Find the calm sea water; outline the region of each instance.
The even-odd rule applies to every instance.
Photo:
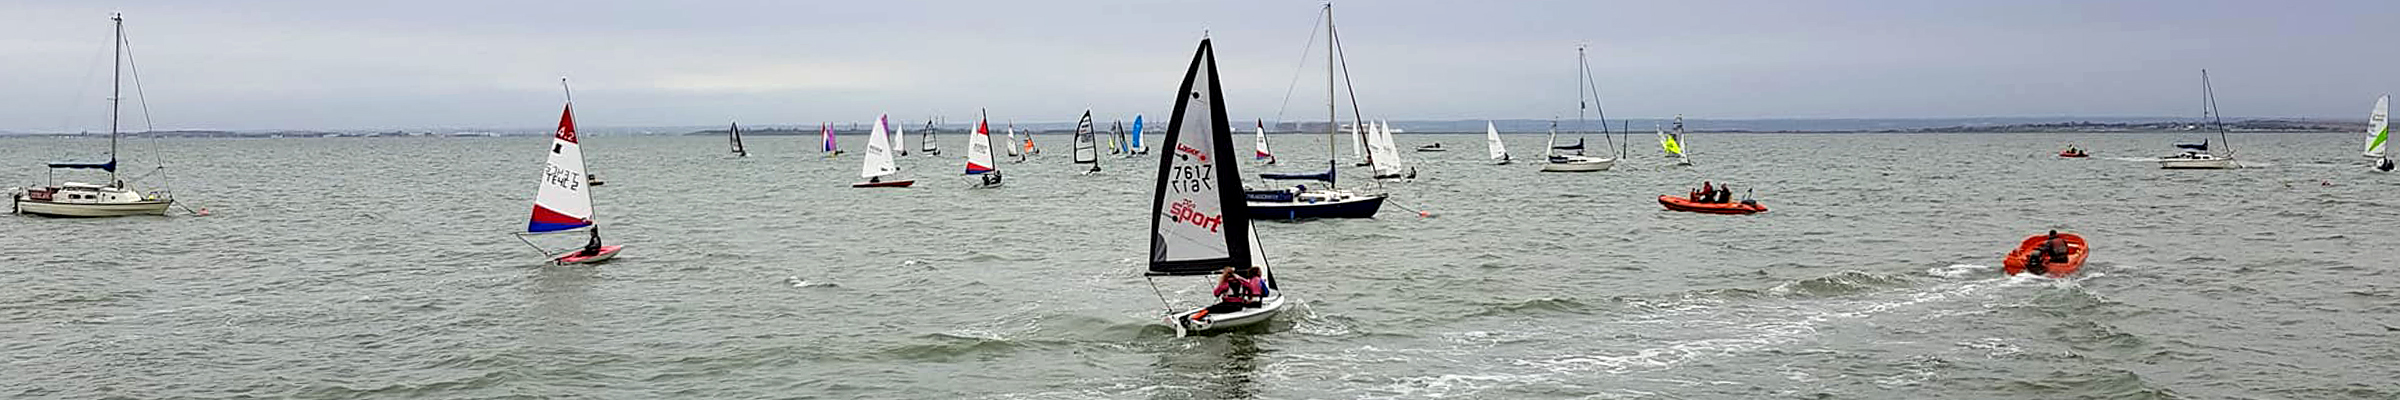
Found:
[[[164,154],[182,199],[215,215],[78,220],[0,216],[0,396],[23,398],[1182,398],[2241,398],[2390,399],[2400,395],[2400,221],[2400,175],[2367,172],[2352,134],[2235,135],[2243,171],[2165,171],[2146,161],[2183,136],[2150,134],[1904,135],[1692,135],[1696,168],[1665,167],[1647,138],[1614,172],[1544,175],[1535,164],[1487,165],[1478,136],[1409,134],[1402,147],[1438,140],[1461,152],[1404,154],[1422,170],[1415,182],[1368,184],[1354,168],[1343,185],[1395,196],[1378,219],[1263,224],[1259,229],[1285,290],[1304,304],[1261,331],[1178,339],[1156,321],[1165,299],[1182,307],[1206,302],[1206,278],[1142,278],[1152,159],[1104,159],[1105,173],[1078,177],[1060,147],[1026,164],[1005,164],[1009,187],[968,191],[955,142],[947,156],[908,156],[900,164],[920,185],[906,190],[853,190],[858,158],[820,158],[810,137],[750,137],[751,158],[732,159],[718,137],[593,137],[586,140],[605,234],[629,250],[607,265],[550,267],[510,233],[523,229],[546,138],[188,140],[132,141],[138,157]],[[2051,229],[2084,234],[2096,248],[2082,275],[2067,280],[2000,277],[1999,258],[2024,236]],[[0,138],[0,184],[44,181],[39,162],[97,154],[103,140]],[[1734,182],[1774,210],[1754,217],[1663,212],[1653,199],[1706,181]],[[1306,171],[1327,151],[1317,136],[1275,136],[1286,165],[1242,171]],[[2069,141],[2091,148],[2096,158],[2064,161],[2050,155]],[[1510,144],[1529,161],[1542,137],[1512,134]],[[551,237],[543,245],[573,247],[578,237]]]

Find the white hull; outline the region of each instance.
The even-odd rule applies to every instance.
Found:
[[[18,213],[55,217],[113,217],[139,215],[165,215],[172,201],[146,201],[131,203],[98,204],[76,203],[61,203],[29,200],[20,197],[15,203],[15,208]]]
[[[2234,160],[2226,158],[2209,158],[2207,159],[2165,159],[2159,160],[2162,169],[2233,169],[2240,167]]]
[[[1213,313],[1197,320],[1192,319],[1191,315],[1203,311],[1205,307],[1177,313],[1166,317],[1166,322],[1176,329],[1178,337],[1204,332],[1223,331],[1269,321],[1288,306],[1284,295],[1273,294],[1262,301],[1262,306],[1226,313]]]
[[[1610,170],[1617,162],[1613,159],[1593,159],[1585,158],[1561,162],[1550,162],[1544,165],[1541,171],[1548,172],[1592,172]]]

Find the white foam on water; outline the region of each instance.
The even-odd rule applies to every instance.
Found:
[[[1988,274],[1996,268],[1992,266],[1985,265],[1965,264],[1954,264],[1949,266],[1930,268],[1925,272],[1929,275],[1946,278],[1958,278],[1965,277],[1976,274]]]

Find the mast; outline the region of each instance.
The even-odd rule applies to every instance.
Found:
[[[1329,175],[1338,167],[1337,145],[1338,117],[1335,66],[1334,62],[1336,51],[1332,32],[1333,26],[1332,2],[1327,2],[1324,6],[1325,21],[1328,32],[1327,62],[1328,76],[1328,118],[1327,135]],[[1327,189],[1334,189],[1336,185],[1330,178],[1327,183]]]
[[[109,98],[110,108],[110,158],[108,171],[110,175],[110,185],[115,186],[122,185],[116,170],[119,136],[119,121],[121,97],[121,85],[123,62],[124,31],[121,13],[112,13],[111,18],[114,24],[114,39],[112,45],[112,92]]]
[[[2204,100],[2204,114],[2210,118],[2212,123],[2220,133],[2220,146],[2226,149],[2225,156],[2230,157],[2233,153],[2229,141],[2227,130],[2222,122],[2221,114],[2213,95],[2213,86],[2209,78],[2207,70],[2202,69]]]

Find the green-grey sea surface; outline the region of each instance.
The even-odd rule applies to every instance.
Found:
[[[2223,398],[2394,399],[2400,387],[2400,175],[2367,171],[2356,134],[2234,134],[2230,143],[2247,170],[2168,171],[2146,160],[2193,136],[2174,134],[1690,134],[1694,167],[1667,167],[1653,139],[1639,135],[1616,170],[1584,174],[1537,173],[1541,135],[1508,135],[1516,165],[1490,165],[1480,135],[1400,134],[1402,148],[1440,141],[1453,152],[1403,154],[1420,172],[1415,181],[1370,183],[1340,143],[1345,188],[1393,195],[1376,219],[1262,223],[1258,228],[1284,291],[1301,303],[1265,329],[1180,339],[1158,321],[1165,301],[1184,308],[1208,301],[1205,277],[1143,278],[1155,157],[1103,158],[1101,173],[1081,177],[1058,136],[1042,136],[1047,155],[1003,165],[1006,188],[969,190],[956,132],[945,132],[942,156],[910,154],[899,161],[914,189],[856,189],[858,153],[826,159],[812,137],[749,137],[750,158],[732,158],[722,137],[586,136],[605,237],[629,249],[606,265],[550,266],[511,233],[524,229],[548,138],[128,139],[129,177],[164,158],[183,204],[213,215],[77,220],[0,216],[0,398],[1116,399],[2054,398]],[[2052,229],[2083,234],[2095,249],[2080,275],[2065,279],[2002,277],[1999,259],[2023,237]],[[0,186],[44,183],[43,161],[101,158],[101,139],[0,138]],[[1704,182],[1729,182],[1773,209],[1750,217],[1664,212],[1654,199]],[[1328,150],[1321,135],[1271,135],[1280,165],[1242,164],[1243,173],[1321,170]],[[2069,142],[2092,150],[2090,160],[2054,157]],[[534,239],[554,249],[581,244],[573,235]]]

